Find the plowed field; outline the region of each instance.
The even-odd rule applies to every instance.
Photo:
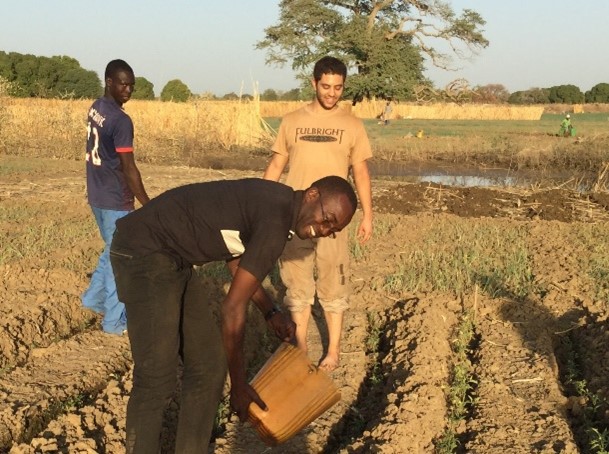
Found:
[[[563,190],[511,191],[477,188],[458,188],[374,181],[375,237],[364,247],[353,246],[353,298],[345,320],[341,364],[332,376],[342,395],[342,400],[286,444],[271,449],[260,442],[250,425],[240,423],[226,411],[211,449],[213,453],[434,453],[447,429],[452,427],[458,453],[564,453],[597,452],[609,423],[606,400],[609,396],[609,340],[607,314],[608,194],[581,194]],[[81,308],[80,295],[86,287],[102,245],[86,201],[82,163],[67,161],[31,161],[2,158],[0,189],[0,353],[0,452],[123,453],[125,412],[132,379],[128,338],[102,334],[97,316]],[[254,176],[258,173],[141,165],[140,170],[151,196],[171,187],[197,181]],[[259,315],[252,310],[247,338],[252,375],[276,346]],[[315,363],[322,355],[325,340],[322,314],[315,308],[316,323],[310,325],[310,357]],[[228,284],[222,273],[203,274],[218,304]],[[460,360],[467,371],[465,393],[459,400],[450,398]],[[174,403],[168,408],[164,444],[170,453],[176,410]],[[271,278],[264,284],[276,295],[282,294],[280,284]],[[467,326],[463,358],[455,347]],[[462,416],[456,420],[454,402],[463,406]]]

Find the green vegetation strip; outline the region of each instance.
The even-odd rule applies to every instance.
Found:
[[[101,241],[95,221],[89,210],[83,210],[75,212],[71,206],[64,206],[54,203],[46,203],[38,201],[26,201],[16,198],[2,201],[0,205],[0,266],[23,259],[45,259],[53,256],[56,251],[71,251],[78,244],[89,243],[91,247],[96,249],[100,247]]]
[[[25,224],[22,229],[10,231],[5,234],[0,235],[0,265],[2,265],[25,258],[46,257],[53,251],[62,248],[73,248],[75,244],[83,240],[93,238],[95,230],[91,222],[84,221],[80,223],[68,223],[48,219],[40,223]]]
[[[526,226],[505,225],[497,223],[493,225],[470,219],[439,220],[426,235],[422,243],[405,243],[395,272],[383,278],[382,286],[384,290],[397,294],[425,291],[449,291],[458,294],[472,293],[476,285],[486,294],[492,297],[505,296],[520,298],[535,290],[534,278],[530,256],[526,241],[528,231]]]
[[[561,339],[561,347],[564,357],[565,364],[564,383],[567,389],[577,397],[577,405],[572,407],[572,413],[576,427],[575,431],[578,443],[584,452],[598,454],[609,454],[609,429],[604,415],[609,411],[609,402],[599,393],[594,393],[589,389],[587,380],[583,377],[581,359],[582,353],[578,350],[577,342],[573,334],[569,333]]]
[[[443,454],[454,453],[461,444],[461,440],[464,434],[459,432],[458,428],[464,422],[475,406],[476,402],[475,391],[477,382],[473,374],[472,359],[476,337],[473,314],[465,312],[462,316],[454,337],[452,341],[452,347],[454,355],[451,374],[451,381],[447,392],[448,414],[448,424],[443,434],[435,441],[436,454]]]
[[[600,224],[585,224],[578,227],[576,231],[577,236],[576,241],[583,244],[583,250],[588,251],[588,254],[581,254],[579,258],[582,268],[590,279],[592,283],[595,298],[604,302],[606,309],[609,302],[609,230],[606,225]]]
[[[361,213],[357,212],[348,227],[349,231],[349,239],[350,257],[356,262],[364,261],[370,257],[371,252],[370,247],[370,243],[361,243],[357,237],[357,234],[361,220]],[[377,216],[374,221],[374,237],[381,238],[390,233],[396,225],[398,221],[394,219],[389,219],[382,216]]]

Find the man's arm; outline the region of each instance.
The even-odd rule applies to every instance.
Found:
[[[244,349],[244,338],[247,306],[250,300],[254,300],[263,313],[269,312],[273,305],[271,299],[261,286],[259,280],[248,271],[238,266],[240,261],[238,258],[227,263],[233,277],[231,286],[222,306],[222,333],[224,346],[226,351],[231,382],[231,406],[242,421],[247,420],[249,404],[253,401],[263,410],[267,409],[266,405],[255,391],[247,382]],[[287,338],[293,338],[296,326],[282,314],[277,312],[268,321],[272,326],[285,326],[275,329],[276,333],[280,332],[287,333]]]
[[[250,298],[258,308],[268,324],[278,338],[286,342],[290,342],[294,340],[295,330],[296,328],[294,323],[288,315],[278,310],[273,300],[260,284],[255,292]],[[238,269],[239,259],[235,259],[226,263],[233,277]]]
[[[275,181],[279,181],[279,180],[288,161],[288,156],[281,155],[275,152],[270,162],[265,171],[263,178],[269,180]]]
[[[246,319],[246,310],[250,299],[259,286],[259,281],[250,273],[242,268],[237,267],[229,291],[222,304],[222,335],[224,347],[226,352],[231,385],[231,406],[241,420],[246,422],[248,414],[248,408],[252,400],[264,410],[268,408],[251,386],[247,382],[244,349],[244,343]]]
[[[143,184],[139,170],[136,165],[133,153],[129,152],[118,153],[121,164],[122,171],[125,176],[128,186],[142,206],[143,205],[150,201]]]
[[[373,230],[372,221],[372,205],[371,184],[367,161],[365,160],[354,164],[352,166],[353,175],[357,192],[359,197],[363,212],[363,217],[358,229],[357,235],[361,243],[365,243],[370,239]]]

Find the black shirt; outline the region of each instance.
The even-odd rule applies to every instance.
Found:
[[[240,265],[261,281],[269,273],[282,252],[290,231],[294,226],[302,198],[302,191],[294,191],[284,184],[256,178],[238,180],[227,180],[192,184],[172,189],[158,196],[139,209],[118,220],[112,248],[136,256],[142,256],[157,252],[168,254],[181,264],[199,265],[204,263],[241,257]]]

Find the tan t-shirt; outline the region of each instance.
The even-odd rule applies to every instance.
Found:
[[[289,169],[285,183],[295,189],[306,189],[316,180],[331,175],[337,175],[347,179],[350,166],[368,159],[372,157],[372,153],[370,143],[362,121],[341,107],[319,113],[312,112],[311,104],[287,114],[283,117],[277,138],[272,148],[274,152],[289,158]]]

